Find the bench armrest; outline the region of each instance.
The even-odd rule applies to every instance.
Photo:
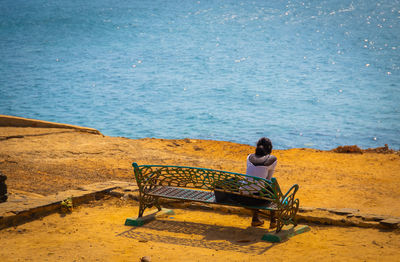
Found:
[[[134,169],[134,173],[137,184],[140,192],[144,192],[147,187],[147,185],[151,185],[153,184],[151,180],[153,179],[154,181],[154,173],[151,173],[147,175],[144,175],[141,169],[137,163],[133,163],[132,165]]]
[[[300,187],[296,184],[289,189],[285,195],[283,195],[281,203],[284,205],[287,205],[289,201],[290,202],[294,201],[294,199],[295,195],[299,188]]]

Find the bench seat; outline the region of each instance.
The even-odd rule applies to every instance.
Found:
[[[173,187],[169,186],[161,186],[153,189],[146,194],[156,197],[162,197],[172,199],[177,199],[181,200],[190,201],[200,202],[212,204],[219,204],[235,206],[254,209],[273,210],[277,210],[276,203],[271,202],[267,205],[255,206],[251,206],[245,205],[232,201],[225,201],[221,202],[216,200],[215,193],[210,191]]]

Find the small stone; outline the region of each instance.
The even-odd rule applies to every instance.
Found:
[[[382,246],[376,242],[374,239],[372,242],[372,244],[379,246]]]
[[[197,151],[203,150],[203,149],[197,146],[193,146],[193,148],[196,152]]]
[[[236,241],[239,243],[248,243],[252,241],[249,239],[241,239]]]
[[[127,200],[129,199],[129,194],[124,194],[122,198],[120,199]]]
[[[299,210],[299,212],[311,212],[315,210],[315,208],[313,207],[300,207]]]
[[[331,209],[330,212],[340,215],[346,215],[359,212],[359,210],[358,209],[346,208],[342,208],[340,209]]]
[[[147,256],[145,256],[141,258],[140,261],[143,262],[150,262],[151,260],[151,258]]]

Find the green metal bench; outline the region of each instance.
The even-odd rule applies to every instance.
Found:
[[[296,226],[296,216],[299,206],[299,200],[294,198],[298,188],[297,183],[289,189],[286,194],[283,194],[276,179],[272,177],[271,181],[260,178],[237,173],[203,168],[180,166],[154,165],[139,165],[133,162],[135,176],[139,190],[139,211],[138,218],[142,217],[146,208],[156,206],[160,212],[161,208],[159,202],[159,198],[163,198],[176,199],[214,204],[235,206],[253,209],[275,211],[277,226],[276,232],[280,231],[284,225],[292,224]],[[233,201],[218,199],[218,194],[226,194],[250,197],[269,201],[268,204],[257,206],[249,206]],[[258,195],[253,195],[254,191],[258,191]]]

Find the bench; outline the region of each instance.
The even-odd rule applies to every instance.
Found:
[[[276,234],[280,231],[284,225],[292,224],[296,227],[296,214],[299,208],[299,200],[294,198],[299,187],[295,183],[284,195],[275,177],[269,180],[237,173],[203,168],[180,166],[156,165],[140,165],[133,163],[134,172],[139,190],[139,210],[138,219],[142,217],[146,208],[157,207],[160,212],[161,208],[159,198],[177,199],[179,200],[200,202],[212,204],[235,206],[251,209],[274,211],[277,223]],[[225,195],[244,196],[269,201],[265,204],[256,206],[251,206],[224,198]],[[253,195],[254,191],[258,191],[258,195]]]

